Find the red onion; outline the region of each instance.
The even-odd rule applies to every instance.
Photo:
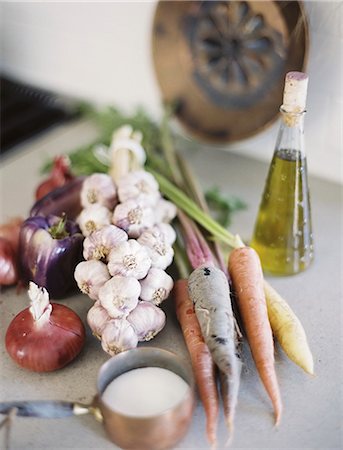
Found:
[[[18,278],[18,273],[16,263],[16,257],[10,241],[1,237],[0,238],[0,286],[8,286],[12,285],[16,283]]]
[[[46,290],[31,282],[28,294],[31,300],[31,306],[22,311],[13,319],[8,328],[5,340],[7,352],[16,363],[25,368],[38,372],[46,372],[56,370],[63,367],[73,360],[80,352],[83,346],[85,338],[85,331],[83,323],[76,313],[69,308],[63,305],[49,302],[49,296]]]
[[[6,239],[10,242],[15,253],[16,255],[17,253],[18,246],[19,244],[19,240],[20,228],[23,221],[24,220],[20,217],[13,217],[7,222],[0,225],[0,237]]]

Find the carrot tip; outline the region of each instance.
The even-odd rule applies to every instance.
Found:
[[[275,422],[274,427],[277,428],[278,428],[279,424],[280,426],[281,418],[281,413],[280,413],[276,415],[275,418]]]

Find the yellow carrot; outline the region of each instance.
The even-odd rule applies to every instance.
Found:
[[[273,332],[273,333],[288,357],[305,371],[313,376],[314,370],[313,358],[307,341],[306,335],[301,323],[285,300],[265,281],[264,284],[264,288],[266,299],[269,319]]]

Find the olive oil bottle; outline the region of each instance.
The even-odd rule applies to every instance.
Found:
[[[282,119],[273,158],[270,166],[255,226],[251,245],[259,254],[263,268],[267,272],[279,275],[289,275],[297,273],[306,269],[313,259],[313,246],[310,199],[307,172],[307,164],[304,145],[304,130],[303,126],[308,78],[306,74],[298,72],[289,72],[286,77],[283,105],[280,109]]]

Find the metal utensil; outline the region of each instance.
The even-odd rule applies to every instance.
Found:
[[[0,403],[0,414],[12,414],[22,417],[53,418],[63,418],[90,413],[94,415],[96,419],[103,423],[110,439],[119,446],[126,449],[138,450],[161,450],[171,448],[184,436],[190,424],[194,405],[194,383],[191,369],[183,360],[173,353],[162,349],[150,347],[141,347],[123,352],[113,357],[101,366],[97,380],[97,393],[89,405],[76,402],[54,401],[14,401]],[[170,370],[183,378],[189,386],[185,396],[180,403],[164,412],[150,417],[139,417],[127,416],[114,411],[107,407],[102,401],[102,395],[109,383],[122,374],[133,369],[144,367],[159,367]]]

